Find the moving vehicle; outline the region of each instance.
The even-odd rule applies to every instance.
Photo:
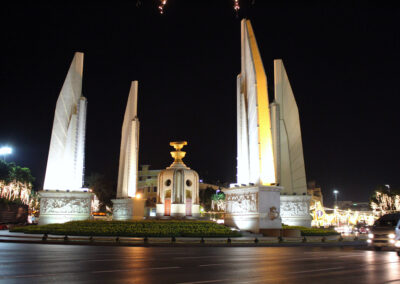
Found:
[[[400,256],[400,231],[399,227],[400,223],[400,213],[393,213],[384,215],[377,220],[375,222],[368,235],[368,241],[369,245],[374,247],[375,250],[380,250],[385,247],[395,248]]]

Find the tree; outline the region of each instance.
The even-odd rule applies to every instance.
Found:
[[[29,168],[21,167],[14,164],[16,163],[8,163],[0,160],[0,197],[4,200],[6,200],[18,203],[22,203],[28,205],[30,201],[32,194],[32,184],[35,178],[32,176]]]
[[[204,209],[206,211],[210,211],[211,209],[212,197],[215,193],[216,192],[213,188],[209,187],[208,186],[205,190],[201,190],[199,193],[200,204]]]
[[[103,211],[107,208],[104,207],[108,206],[111,207],[112,205],[111,199],[115,198],[116,194],[116,187],[114,186],[114,182],[110,179],[103,175],[98,173],[92,173],[91,175],[87,176],[86,180],[86,184],[93,192],[96,195],[100,202],[100,210]]]
[[[375,215],[383,215],[388,213],[399,212],[400,210],[400,193],[397,189],[392,189],[386,185],[379,185],[376,189],[373,194],[370,198],[370,205],[373,210]]]

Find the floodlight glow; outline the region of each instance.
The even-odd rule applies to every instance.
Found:
[[[4,147],[0,148],[0,155],[4,155],[11,154],[12,152],[12,148],[10,147]]]
[[[334,195],[335,194],[338,194],[340,192],[337,190],[333,190]]]
[[[374,234],[370,233],[368,234],[368,238],[372,239],[373,237],[374,239]]]
[[[395,234],[392,233],[387,236],[391,239],[394,239],[395,238]]]

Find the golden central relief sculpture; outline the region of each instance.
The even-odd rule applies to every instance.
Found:
[[[185,140],[180,142],[171,142],[170,145],[176,149],[170,153],[174,159],[174,162],[168,167],[160,172],[158,178],[158,192],[156,209],[157,207],[157,217],[162,218],[194,218],[199,217],[199,178],[198,173],[186,166],[182,160],[186,154],[182,149],[187,143]]]

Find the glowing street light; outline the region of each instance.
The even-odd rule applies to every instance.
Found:
[[[337,196],[339,192],[339,191],[335,189],[334,191],[333,189],[333,193],[335,196],[335,208],[337,205]]]
[[[0,150],[0,155],[3,155],[3,160],[5,161],[6,154],[7,155],[8,155],[12,153],[12,149],[11,147],[3,146],[5,147],[1,147]]]

